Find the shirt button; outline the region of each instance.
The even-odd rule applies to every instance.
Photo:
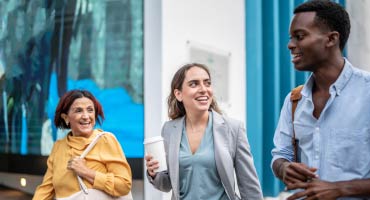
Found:
[[[319,156],[317,155],[315,155],[315,159],[319,159]]]
[[[316,127],[315,130],[316,133],[319,133],[320,129],[319,127]]]

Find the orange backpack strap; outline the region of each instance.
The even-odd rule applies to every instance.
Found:
[[[303,88],[303,85],[300,85],[292,90],[291,93],[290,99],[292,102],[292,123],[293,131],[292,142],[294,153],[294,162],[298,162],[298,146],[297,141],[295,136],[294,125],[294,115],[298,102],[302,97],[301,92]]]

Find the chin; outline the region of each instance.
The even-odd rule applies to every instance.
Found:
[[[307,71],[306,67],[303,66],[298,64],[294,64],[294,68],[298,71]]]
[[[206,106],[208,107],[202,107],[198,109],[201,111],[208,111],[210,106]]]

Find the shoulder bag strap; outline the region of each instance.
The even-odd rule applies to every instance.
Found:
[[[84,158],[90,151],[95,145],[97,143],[101,136],[105,134],[105,132],[101,132],[103,133],[99,133],[88,146],[80,156],[80,158]],[[77,180],[78,179],[81,190],[86,194],[88,194],[88,189],[87,187],[82,180],[83,179],[79,176],[77,176]]]
[[[294,115],[298,102],[301,98],[302,97],[301,92],[302,88],[303,90],[303,85],[300,85],[292,90],[291,93],[290,99],[292,102],[292,125],[293,129],[292,142],[294,153],[294,162],[298,162],[298,146],[297,141],[295,136],[294,123]]]

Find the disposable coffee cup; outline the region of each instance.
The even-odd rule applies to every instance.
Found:
[[[164,141],[162,137],[160,136],[156,136],[154,137],[146,138],[144,141],[145,150],[147,155],[152,155],[154,160],[157,160],[159,163],[159,168],[153,171],[155,172],[159,172],[167,170],[166,158],[164,146]]]

